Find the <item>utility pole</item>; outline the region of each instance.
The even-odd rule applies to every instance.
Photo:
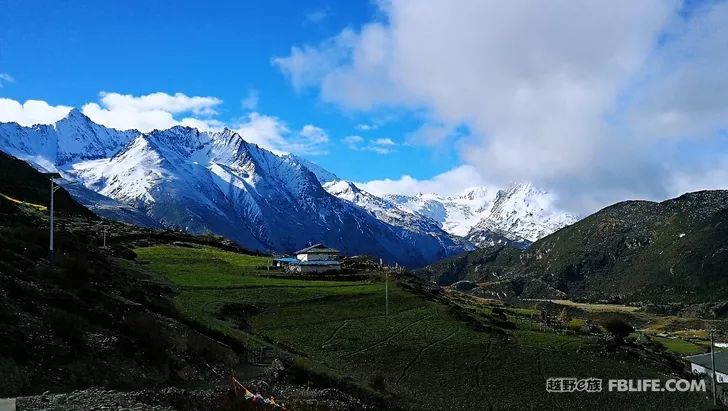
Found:
[[[389,312],[388,293],[388,272],[389,271],[385,272],[385,314],[387,317]]]
[[[50,188],[50,229],[49,252],[49,264],[52,269],[54,262],[54,201],[54,194],[56,190],[54,186],[54,181],[51,177],[50,183],[51,187]]]
[[[711,376],[713,396],[713,405],[717,405],[716,379],[715,357],[714,354],[714,329],[711,329],[710,332],[711,357]]]
[[[61,187],[55,184],[54,180],[61,177],[59,173],[44,173],[44,175],[50,179],[50,197],[49,218],[50,222],[49,251],[49,266],[53,268],[55,256],[54,243],[54,193]]]

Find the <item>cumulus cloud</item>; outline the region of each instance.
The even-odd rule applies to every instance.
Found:
[[[182,93],[170,94],[160,92],[139,96],[102,92],[99,96],[99,102],[93,102],[83,105],[82,111],[93,121],[108,127],[124,130],[133,129],[146,132],[156,129],[166,129],[179,125],[196,128],[202,131],[219,131],[225,128],[235,130],[246,140],[278,153],[293,153],[313,155],[326,154],[329,137],[325,130],[313,124],[307,124],[297,131],[292,131],[284,121],[277,117],[256,112],[248,112],[242,117],[232,121],[223,121],[217,118],[215,108],[223,102],[219,98],[188,96]],[[16,122],[24,126],[31,126],[37,124],[51,124],[65,117],[72,108],[68,106],[53,106],[44,101],[29,100],[22,104],[12,99],[0,98],[0,122]]]
[[[184,118],[187,124],[194,125],[204,130],[212,129],[220,125],[214,121],[208,122],[204,119],[216,114],[215,107],[222,103],[220,99],[212,97],[188,96],[182,93],[170,94],[159,92],[138,96],[108,92],[100,92],[100,103],[89,103],[83,106],[82,112],[94,121],[105,126],[120,129],[134,129],[145,132],[155,129],[167,129],[182,122],[175,119],[175,115],[188,113],[198,116]]]
[[[490,183],[484,180],[473,166],[463,165],[441,174],[439,174],[430,179],[417,179],[405,174],[398,179],[390,179],[374,180],[355,184],[365,190],[376,195],[393,194],[398,194],[415,195],[419,193],[435,193],[446,196],[455,196],[476,185],[480,186],[493,187]]]
[[[0,73],[0,88],[2,88],[4,83],[14,83],[15,81],[15,79],[13,77],[6,73]]]
[[[289,54],[272,60],[297,89],[316,88],[322,100],[339,105],[345,110],[378,111],[394,106],[425,113],[426,124],[407,137],[408,143],[443,144],[459,124],[466,126],[469,134],[457,141],[462,160],[501,185],[514,180],[527,180],[556,188],[564,199],[599,196],[603,204],[627,197],[656,198],[676,194],[666,171],[664,147],[684,138],[709,139],[728,127],[728,99],[722,91],[728,87],[728,55],[724,47],[728,38],[728,3],[684,4],[674,0],[620,1],[605,3],[560,1],[546,3],[477,1],[437,2],[397,0],[379,3],[383,18],[355,30],[350,28],[320,43],[294,46]],[[693,158],[669,167],[688,167]]]
[[[284,121],[274,116],[265,115],[255,112],[251,112],[243,120],[232,127],[237,132],[247,141],[254,143],[280,154],[294,153],[308,155],[321,155],[327,153],[328,135],[324,129],[311,124],[304,125],[298,132],[293,132]]]
[[[24,103],[5,98],[0,98],[0,122],[15,122],[23,126],[30,126],[38,124],[49,124],[57,121],[65,117],[72,108],[67,106],[53,106],[44,101],[34,100],[28,100]]]
[[[348,147],[352,149],[356,149],[359,148],[360,144],[364,142],[365,140],[362,136],[354,135],[350,135],[352,136],[347,136],[342,139],[342,140]]]

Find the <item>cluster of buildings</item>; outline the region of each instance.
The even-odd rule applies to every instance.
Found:
[[[316,244],[295,252],[295,257],[287,257],[277,258],[274,260],[276,267],[281,267],[290,272],[299,273],[321,273],[337,271],[341,270],[341,265],[339,259],[339,251],[321,244]]]

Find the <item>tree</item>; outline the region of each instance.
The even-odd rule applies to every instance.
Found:
[[[566,327],[571,319],[571,318],[566,307],[564,307],[561,312],[559,318],[559,320],[562,326]]]

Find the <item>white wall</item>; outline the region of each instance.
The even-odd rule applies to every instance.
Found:
[[[697,374],[704,374],[711,375],[711,369],[703,367],[699,365],[691,363],[691,369],[692,373]],[[720,372],[716,372],[716,379],[718,383],[728,383],[728,375]]]
[[[336,255],[332,255],[325,253],[304,253],[296,255],[299,261],[311,261],[332,260],[336,258]]]

